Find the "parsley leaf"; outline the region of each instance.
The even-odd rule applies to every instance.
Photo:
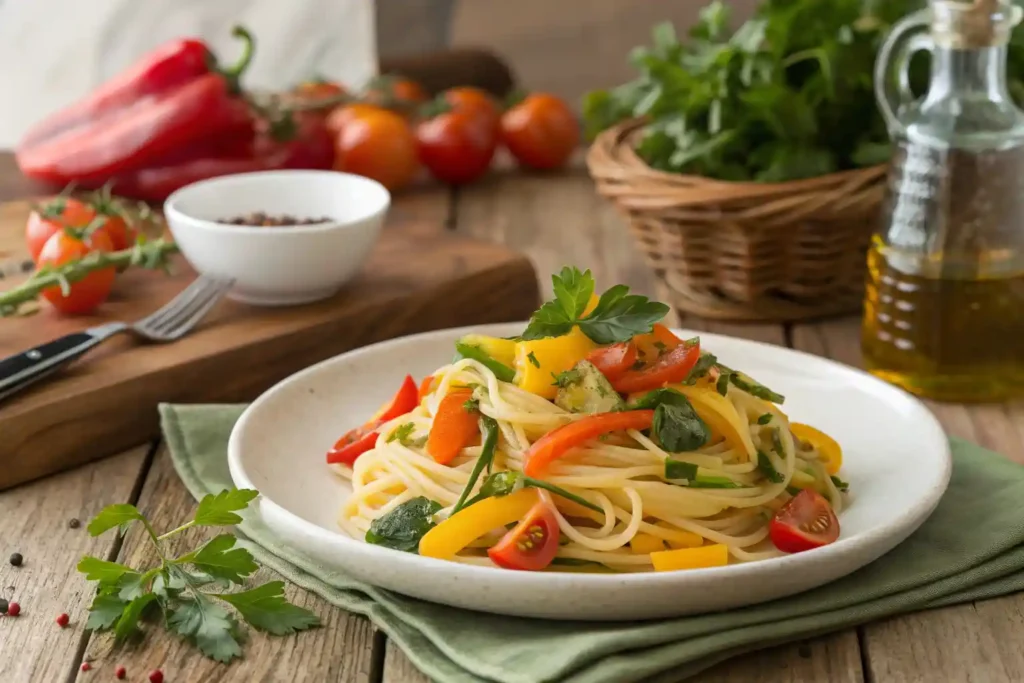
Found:
[[[555,299],[544,304],[535,312],[522,336],[525,341],[568,334],[575,325],[579,325],[581,331],[593,341],[600,344],[608,344],[627,340],[638,334],[650,332],[654,323],[662,319],[669,312],[669,307],[659,302],[653,302],[642,296],[629,294],[629,289],[624,285],[616,285],[602,294],[595,309],[583,317],[583,313],[594,291],[594,281],[590,271],[581,272],[576,267],[564,267],[560,273],[552,276]]]
[[[201,593],[196,593],[194,597],[180,601],[172,610],[167,625],[181,635],[189,639],[207,656],[219,662],[226,663],[241,655],[241,648],[236,637],[238,625],[228,612]]]
[[[390,443],[396,440],[405,445],[415,428],[414,423],[408,422],[400,425],[393,431],[391,433],[385,441]]]
[[[122,527],[122,532],[126,530],[128,525],[133,521],[140,521],[144,519],[143,514],[132,504],[114,504],[106,507],[88,524],[87,531],[93,536],[97,536],[115,527]]]
[[[241,522],[243,518],[233,512],[246,508],[252,500],[259,496],[258,491],[250,489],[229,489],[216,494],[209,494],[200,501],[194,520],[194,526],[228,526],[235,525]]]
[[[399,505],[387,513],[372,521],[365,537],[366,542],[408,552],[417,552],[420,539],[436,525],[432,518],[442,507],[439,503],[422,496],[418,496]]]
[[[215,578],[223,579],[238,584],[244,583],[245,578],[258,571],[258,566],[250,552],[244,548],[235,548],[236,538],[231,534],[221,534],[212,539],[191,556],[189,561],[200,570]]]
[[[79,562],[76,569],[81,573],[86,574],[86,580],[93,581],[97,581],[103,584],[116,584],[121,577],[127,573],[137,573],[131,568],[125,565],[100,559],[90,556],[84,556]]]
[[[273,581],[247,591],[227,594],[215,594],[216,597],[227,602],[237,609],[246,621],[255,628],[276,635],[286,635],[318,625],[320,621],[316,615],[287,601],[284,595],[284,581]]]
[[[95,596],[89,610],[89,615],[85,626],[87,629],[101,631],[111,628],[120,618],[128,602],[112,595],[100,594]]]
[[[700,379],[708,375],[708,374],[717,361],[717,359],[712,353],[702,353],[699,357],[693,368],[689,371],[684,383],[688,385],[693,385]]]
[[[684,479],[693,482],[697,476],[698,466],[694,464],[677,460],[668,457],[665,461],[665,470],[664,475],[666,479]]]
[[[479,399],[475,398],[470,398],[464,402],[463,407],[464,410],[469,413],[478,412],[480,403]]]
[[[540,368],[541,365],[539,361],[536,357],[534,352],[531,351],[527,356],[530,363],[533,364],[536,368]]]
[[[706,425],[687,400],[686,405],[675,405],[664,402],[655,409],[653,420],[652,429],[662,447],[671,452],[684,452],[696,450],[705,444],[710,438],[710,431]]]
[[[152,593],[146,593],[132,600],[124,608],[122,613],[114,626],[115,637],[117,640],[122,641],[135,634],[138,630],[138,622],[146,608],[158,597]]]
[[[557,374],[551,373],[555,381],[552,384],[561,388],[565,388],[571,385],[580,383],[582,380],[582,375],[580,371],[574,367],[571,369],[563,371]]]

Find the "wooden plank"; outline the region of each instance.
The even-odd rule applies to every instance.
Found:
[[[690,680],[694,683],[807,683],[822,681],[833,683],[861,683],[865,680],[861,664],[859,647],[855,630],[850,630],[801,642],[782,645],[748,654],[723,663]]]
[[[903,616],[861,627],[868,679],[879,683],[913,681],[927,682],[941,680],[1018,681],[1024,671],[1024,660],[1018,648],[998,645],[1010,633],[1020,632],[1022,596],[1011,596],[974,604],[964,605]],[[1001,405],[971,406],[927,402],[949,434],[970,440],[1024,463],[1021,433],[1009,416],[1020,407],[1009,408]],[[794,347],[857,367],[862,367],[860,348],[860,321],[853,317],[814,324],[796,325],[793,333]]]
[[[148,452],[147,446],[13,490],[0,493],[0,516],[3,526],[0,542],[0,597],[18,602],[22,610],[19,617],[0,617],[0,681],[63,681],[70,670],[78,665],[79,647],[86,634],[83,629],[91,594],[84,579],[75,569],[80,558],[86,554],[109,559],[117,543],[113,534],[93,539],[85,528],[91,517],[108,504],[130,501]],[[7,559],[12,552],[22,553],[24,561],[21,567],[12,567]],[[59,613],[67,613],[71,619],[70,625],[62,630],[54,621]],[[73,518],[80,519],[81,526],[71,529],[68,521]]]
[[[525,257],[499,246],[447,234],[442,227],[448,212],[448,194],[442,190],[409,194],[399,201],[379,243],[362,274],[334,299],[307,306],[275,309],[249,307],[229,301],[221,302],[196,331],[172,345],[146,345],[126,335],[109,341],[55,377],[5,401],[0,416],[0,489],[140,443],[158,434],[156,405],[160,402],[249,401],[271,385],[309,365],[355,347],[410,333],[474,323],[509,321],[527,317],[537,306],[536,277]],[[185,285],[184,275],[168,280],[155,272],[126,273],[123,291],[133,290],[105,307],[104,317],[64,318],[46,312],[31,318],[0,321],[0,357],[15,353],[58,336],[109,320],[135,320],[170,299]]]
[[[431,679],[418,670],[396,644],[388,639],[385,652],[382,683],[429,683]]]
[[[313,594],[289,585],[286,590],[288,599],[320,615],[324,627],[289,636],[275,637],[248,629],[249,640],[244,646],[244,659],[227,666],[204,657],[195,647],[160,627],[152,627],[138,646],[113,647],[109,635],[90,638],[85,653],[95,671],[79,675],[77,680],[89,681],[108,678],[118,664],[126,666],[130,680],[141,680],[145,672],[160,668],[168,681],[218,681],[222,683],[262,681],[314,682],[331,681],[361,682],[370,680],[373,664],[374,633],[369,621],[339,609]],[[195,502],[178,477],[165,450],[161,448],[156,456],[137,505],[158,530],[170,530],[185,521],[194,513]],[[134,567],[152,567],[159,561],[151,543],[140,530],[129,532],[117,560]],[[210,530],[192,530],[170,540],[166,552],[177,554],[193,549],[214,533]],[[262,582],[276,577],[267,570],[261,570],[255,578]]]

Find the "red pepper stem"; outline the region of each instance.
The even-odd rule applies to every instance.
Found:
[[[244,27],[237,24],[232,30],[232,36],[241,39],[243,43],[241,56],[235,64],[228,68],[216,68],[215,70],[227,80],[231,91],[236,94],[241,92],[240,79],[251,63],[254,56],[255,46],[255,40],[252,34]]]

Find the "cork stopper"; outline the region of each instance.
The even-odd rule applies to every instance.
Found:
[[[932,0],[932,35],[938,45],[958,49],[976,49],[1000,45],[1007,42],[1011,31],[1021,21],[1021,9],[1007,0]]]

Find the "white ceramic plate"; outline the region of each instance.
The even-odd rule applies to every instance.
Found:
[[[934,509],[947,486],[952,466],[947,441],[938,422],[917,399],[866,374],[827,360],[780,347],[702,333],[702,345],[728,365],[744,371],[787,396],[784,408],[792,420],[813,424],[835,437],[844,449],[843,477],[851,483],[851,501],[840,517],[841,535],[837,543],[812,551],[771,560],[688,571],[634,574],[529,573],[453,563],[367,544],[344,534],[335,524],[338,508],[351,489],[325,466],[325,453],[340,434],[362,422],[391,396],[407,372],[419,379],[451,360],[454,341],[469,329],[502,337],[519,333],[526,326],[522,323],[439,331],[406,337],[352,351],[304,370],[269,390],[248,408],[234,428],[229,445],[229,464],[235,485],[260,490],[259,514],[283,541],[324,563],[377,586],[430,601],[487,612],[556,619],[619,620],[675,616],[733,608],[801,592],[847,575],[889,551],[918,527]]]

